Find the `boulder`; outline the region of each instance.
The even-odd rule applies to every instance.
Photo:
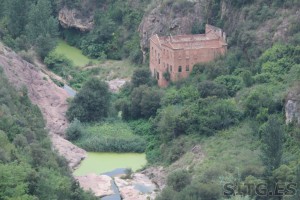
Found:
[[[157,194],[156,192],[157,188],[155,184],[145,175],[141,173],[134,173],[132,177],[132,179],[125,179],[125,180],[118,177],[115,177],[115,182],[117,186],[118,187],[123,200],[150,200],[155,199],[155,198]]]
[[[93,192],[95,196],[100,197],[109,196],[114,194],[112,187],[112,178],[106,175],[99,175],[93,174],[89,174],[85,176],[75,176],[75,178],[79,183],[82,188],[87,191],[89,191],[89,190]]]
[[[60,10],[58,15],[58,19],[62,27],[67,28],[75,28],[83,32],[89,31],[93,29],[94,24],[93,15],[84,16],[81,12],[76,9],[71,9],[64,7],[64,8]]]

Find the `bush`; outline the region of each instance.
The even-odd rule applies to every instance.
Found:
[[[67,139],[73,141],[78,139],[84,135],[84,129],[81,123],[78,119],[75,118],[69,126],[67,130],[66,129],[66,133]]]
[[[171,187],[174,191],[180,192],[183,189],[188,185],[191,183],[191,177],[189,173],[185,170],[177,170],[169,175],[167,179],[167,185]]]
[[[135,70],[132,76],[131,82],[134,88],[135,87],[139,87],[141,85],[146,85],[150,83],[150,74],[151,76],[149,69],[147,68],[140,68]]]
[[[220,76],[214,80],[218,83],[225,86],[230,96],[234,96],[238,90],[239,91],[243,86],[243,81],[239,76],[227,75],[222,75],[224,76]]]
[[[217,83],[212,81],[205,81],[198,84],[198,90],[201,98],[205,98],[211,96],[216,96],[220,98],[223,98],[228,96],[228,92],[227,91],[226,86]]]
[[[65,57],[64,55],[58,54],[53,51],[52,51],[45,57],[44,62],[48,68],[57,74],[66,78],[73,66],[72,61]]]

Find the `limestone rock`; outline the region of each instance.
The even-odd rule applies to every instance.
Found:
[[[299,86],[291,89],[286,98],[285,108],[286,122],[286,123],[290,123],[294,121],[300,124],[300,90]]]
[[[114,193],[112,189],[112,178],[106,175],[99,175],[93,174],[89,174],[85,176],[76,176],[75,178],[79,183],[82,188],[87,191],[91,190],[95,195],[95,196],[100,197],[108,196],[114,194]]]
[[[155,184],[145,175],[141,173],[137,173],[133,174],[132,179],[128,179],[124,180],[118,177],[115,177],[115,182],[117,186],[118,187],[123,200],[140,200],[155,199],[156,195],[157,195],[156,190],[157,188]]]
[[[70,9],[65,7],[59,11],[58,19],[61,25],[65,28],[74,28],[79,29],[79,30],[84,32],[86,31],[90,31],[93,27],[94,26],[93,15],[84,16],[82,13],[75,9]]]

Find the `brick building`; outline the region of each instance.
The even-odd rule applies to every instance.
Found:
[[[152,74],[158,81],[158,85],[161,87],[165,87],[169,84],[165,77],[169,76],[169,80],[174,82],[187,77],[192,70],[193,66],[197,63],[202,63],[209,62],[215,59],[217,56],[225,54],[227,49],[226,34],[219,28],[210,25],[206,25],[205,30],[205,34],[189,35],[165,36],[159,37],[157,34],[152,36],[150,39],[150,69]]]

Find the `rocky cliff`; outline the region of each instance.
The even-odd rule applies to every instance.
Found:
[[[58,15],[58,19],[62,27],[67,28],[74,28],[84,32],[92,30],[94,24],[93,15],[94,14],[90,14],[86,16],[85,16],[78,10],[74,8],[72,9],[70,9],[66,7],[65,7],[60,10]]]
[[[297,85],[289,91],[288,95],[286,96],[285,111],[286,119],[286,123],[297,122],[299,125],[300,123],[300,87],[299,87],[300,85]]]

